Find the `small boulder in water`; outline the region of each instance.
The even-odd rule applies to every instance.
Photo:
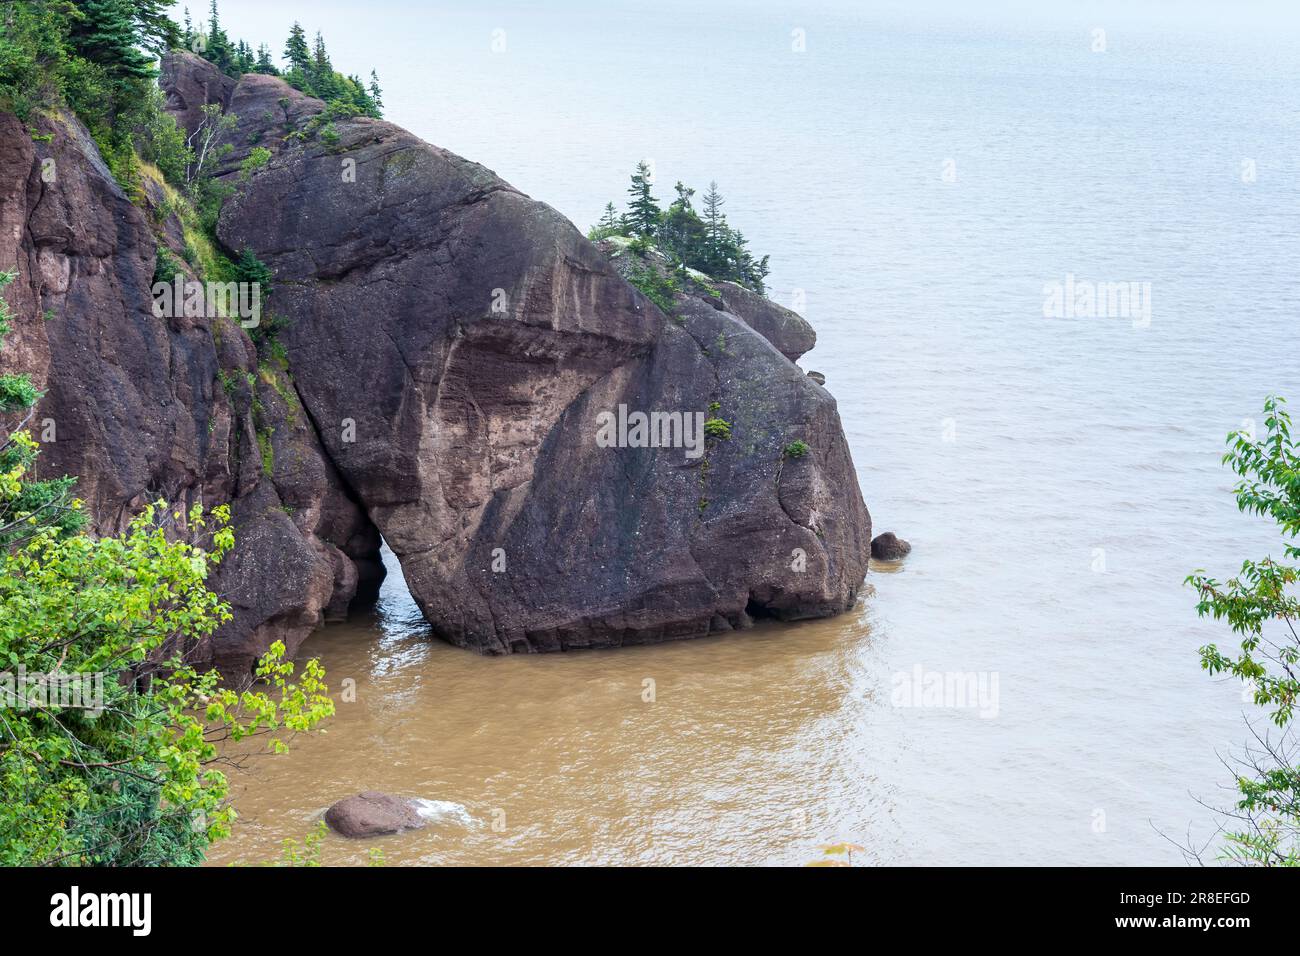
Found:
[[[906,541],[897,537],[893,532],[884,532],[871,541],[871,556],[876,559],[893,561],[900,560],[911,552],[911,545]]]
[[[376,791],[365,791],[334,803],[325,813],[325,822],[336,832],[346,837],[361,838],[392,834],[407,830],[424,828],[426,820],[417,801]]]

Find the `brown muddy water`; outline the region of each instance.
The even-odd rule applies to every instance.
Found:
[[[338,712],[324,734],[297,737],[290,755],[258,757],[246,772],[230,775],[239,816],[234,838],[214,848],[211,863],[263,863],[279,858],[282,839],[302,839],[330,802],[363,789],[378,789],[438,802],[436,819],[423,830],[362,842],[329,835],[321,853],[324,864],[363,864],[376,846],[390,865],[469,864],[801,862],[818,858],[820,844],[853,835],[841,831],[843,806],[828,795],[859,789],[850,780],[875,761],[854,729],[881,707],[866,675],[870,628],[864,607],[839,620],[791,626],[766,624],[742,635],[608,651],[485,659],[430,638],[397,573],[390,575],[375,613],[323,629],[309,640],[299,657],[318,656],[327,669]],[[865,796],[860,814],[888,816],[889,806]],[[343,692],[343,681],[355,681],[355,694]]]
[[[1106,54],[1089,49],[1093,20],[1068,5],[1026,4],[1002,17],[961,4],[808,2],[792,22],[788,5],[747,2],[614,4],[583,0],[503,8],[390,0],[360,19],[351,5],[317,4],[313,21],[347,70],[379,65],[389,119],[488,168],[585,228],[622,197],[637,159],[653,159],[661,203],[678,179],[700,191],[719,181],[729,218],[772,263],[768,294],[809,318],[819,342],[800,365],[827,375],[877,533],[892,529],[915,545],[901,570],[874,569],[859,607],[839,618],[698,641],[606,652],[486,660],[432,641],[393,574],[378,615],[322,629],[301,650],[324,660],[332,689],[357,682],[326,731],[232,779],[240,821],[214,862],[270,860],[333,800],[371,787],[443,803],[448,813],[428,829],[364,844],[327,839],[325,862],[360,863],[378,845],[391,863],[807,863],[826,840],[858,842],[870,863],[1178,865],[1183,859],[1164,835],[1207,840],[1216,821],[1196,801],[1224,802],[1221,759],[1248,740],[1240,688],[1202,673],[1196,648],[1228,636],[1222,624],[1198,620],[1184,576],[1200,567],[1221,578],[1279,548],[1274,528],[1237,512],[1220,458],[1228,431],[1254,428],[1270,391],[1300,400],[1300,368],[1294,360],[1300,196],[1300,35],[1270,18],[1261,30],[1217,29],[1145,0],[1110,5]],[[1048,317],[1044,299],[1066,279],[1150,283],[1148,316]],[[253,40],[287,35],[293,12],[264,0],[223,0],[223,14]],[[985,682],[989,706],[899,692],[954,676]],[[809,38],[803,54],[789,48],[794,26]],[[489,41],[498,27],[510,38],[499,54]]]

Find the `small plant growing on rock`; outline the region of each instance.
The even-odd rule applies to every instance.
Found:
[[[784,446],[783,453],[784,457],[797,459],[806,456],[811,448],[801,439],[797,439]]]
[[[728,440],[731,436],[731,423],[719,417],[714,417],[706,420],[704,424],[704,431],[707,437],[719,440]]]
[[[242,181],[247,181],[255,171],[267,165],[272,157],[271,151],[265,147],[255,146],[240,164],[240,177]]]
[[[628,273],[627,280],[638,289],[669,317],[677,319],[675,307],[675,296],[679,289],[677,282],[670,276],[664,276],[652,267],[638,265]]]
[[[272,436],[275,428],[267,426],[256,431],[256,437],[261,457],[263,474],[269,478],[274,477],[274,454]]]

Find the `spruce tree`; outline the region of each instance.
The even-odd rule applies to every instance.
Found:
[[[292,27],[283,54],[285,60],[290,64],[289,71],[295,72],[304,80],[308,79],[311,65],[311,54],[305,36],[305,32],[299,23],[295,22]]]
[[[651,171],[646,161],[640,161],[632,177],[628,192],[631,197],[626,222],[636,236],[651,237],[655,235],[661,215],[656,199],[651,194]]]
[[[152,61],[136,47],[142,40],[130,0],[83,0],[80,6],[82,17],[73,24],[69,39],[76,54],[101,67],[112,85],[110,115],[115,116],[133,96],[136,83],[150,80],[154,74]]]
[[[706,227],[692,207],[691,198],[696,192],[679,181],[675,185],[676,198],[664,216],[660,229],[660,243],[676,259],[683,270],[688,267],[706,271],[707,233]]]
[[[315,36],[310,72],[314,95],[328,101],[337,97],[341,92],[322,34],[318,31]]]
[[[279,71],[274,64],[271,58],[271,53],[265,42],[258,47],[255,64],[253,68],[254,72],[271,75],[278,75]]]
[[[211,0],[210,5],[207,44],[204,57],[217,66],[226,74],[236,76],[237,72],[234,49],[228,36],[220,24],[216,0]]]
[[[704,199],[704,219],[707,229],[708,257],[715,264],[721,261],[725,232],[727,228],[725,216],[722,211],[724,200],[718,189],[717,181],[711,181]]]
[[[134,10],[133,19],[137,26],[138,42],[146,49],[155,54],[161,54],[178,45],[181,40],[181,34],[177,25],[169,16],[170,0],[132,0],[131,4]]]

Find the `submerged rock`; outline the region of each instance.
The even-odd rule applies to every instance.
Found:
[[[876,559],[892,561],[900,560],[911,552],[911,543],[897,537],[893,532],[885,532],[876,537],[871,543],[871,556]]]
[[[365,791],[336,802],[325,812],[324,819],[331,829],[344,836],[352,838],[364,838],[397,833],[422,828],[427,824],[417,801],[377,791]]]

